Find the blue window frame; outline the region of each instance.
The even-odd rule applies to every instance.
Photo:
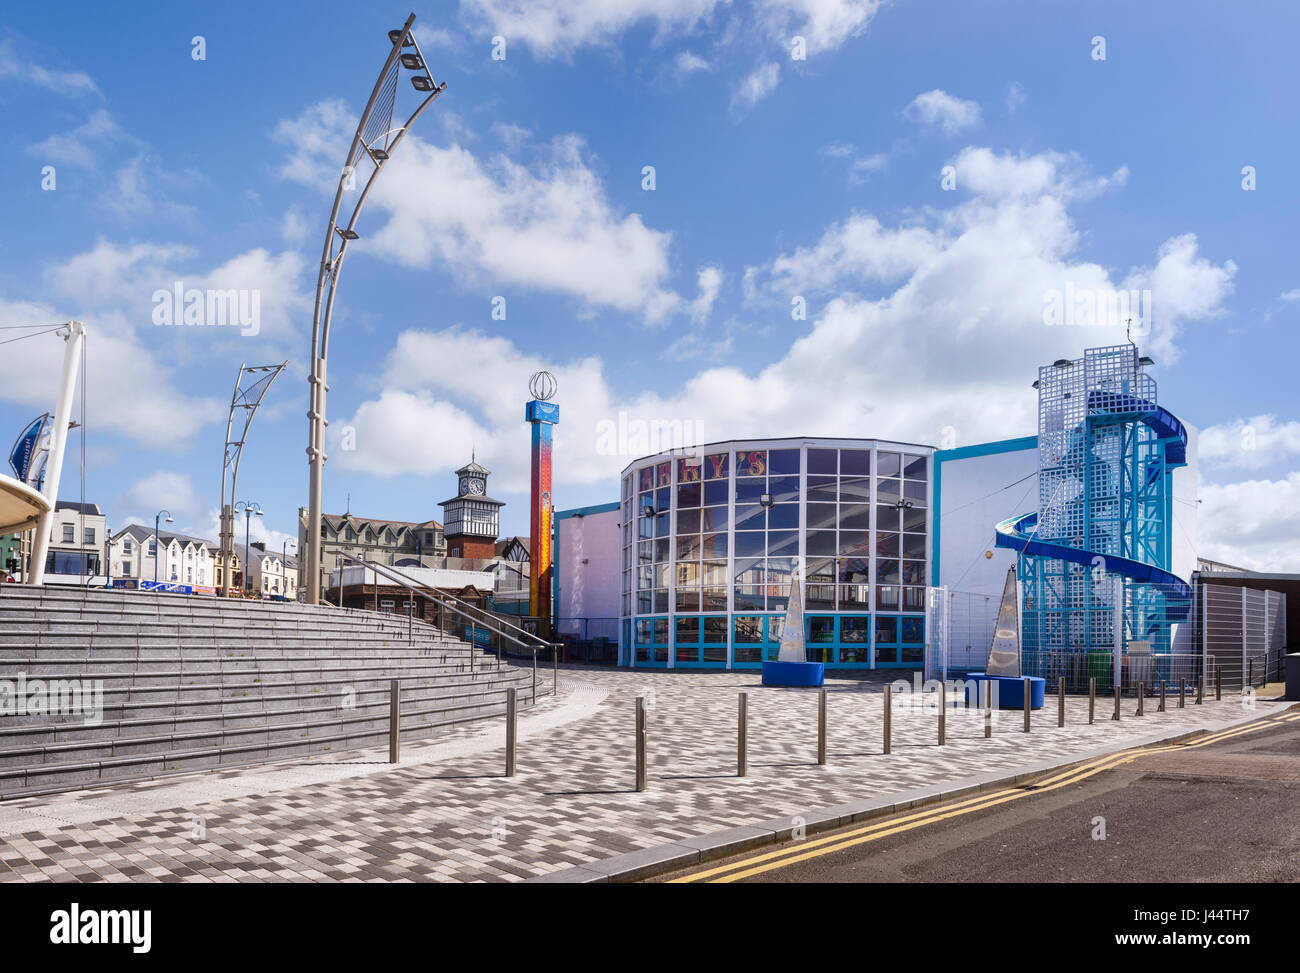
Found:
[[[829,614],[809,614],[805,619],[806,629],[805,638],[808,659],[843,668],[865,668],[870,666],[870,647],[871,615]]]
[[[728,643],[728,615],[682,615],[675,618],[674,653],[674,667],[700,667],[717,668],[726,664]]]
[[[781,631],[784,623],[784,615],[768,615],[756,613],[736,613],[731,616],[732,636],[732,668],[759,668],[764,660],[775,660],[778,656]]]
[[[887,668],[918,668],[923,664],[925,619],[923,615],[877,615],[875,627],[876,666]]]
[[[638,666],[667,668],[669,654],[669,620],[666,616],[654,618],[637,618],[634,623],[634,664]]]

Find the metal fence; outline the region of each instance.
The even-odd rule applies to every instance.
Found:
[[[554,621],[557,639],[562,645],[562,660],[568,662],[588,664],[615,665],[618,659],[618,632],[620,619],[616,617],[556,617]]]
[[[1282,679],[1287,640],[1285,620],[1286,596],[1279,592],[1193,582],[1190,599],[1147,590],[1154,585],[1126,585],[1109,610],[1114,619],[1087,618],[1081,628],[1083,635],[1071,648],[1023,649],[1022,673],[1045,678],[1052,687],[1062,678],[1069,693],[1087,692],[1091,679],[1098,685],[1157,693],[1162,682],[1170,695],[1185,684],[1190,694],[1203,686],[1208,693],[1217,686],[1233,692]],[[982,593],[933,588],[927,604],[926,678],[945,678],[949,671],[981,671],[986,665],[996,623],[998,598]]]

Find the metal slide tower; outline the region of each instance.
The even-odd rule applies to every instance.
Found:
[[[1145,370],[1153,362],[1130,343],[1086,350],[1082,360],[1060,360],[1039,369],[1039,511],[998,524],[997,544],[1018,551],[1017,571],[1022,591],[1022,644],[1026,675],[1074,679],[1108,664],[1117,645],[1124,648],[1138,641],[1154,656],[1171,651],[1171,624],[1186,619],[1190,606],[1190,588],[1172,572],[1172,470],[1186,464],[1187,434],[1180,420],[1158,405],[1156,382]]]

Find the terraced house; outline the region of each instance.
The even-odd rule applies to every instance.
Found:
[[[190,586],[198,593],[213,594],[217,583],[214,564],[215,542],[174,532],[159,531],[156,539],[162,554],[156,552],[154,529],[149,525],[133,524],[124,528],[111,538],[109,552],[111,578],[123,582],[156,580]]]

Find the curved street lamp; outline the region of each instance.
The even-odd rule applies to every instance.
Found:
[[[320,604],[321,529],[325,425],[329,329],[339,276],[348,245],[359,236],[354,226],[378,176],[411,126],[447,85],[435,83],[411,30],[416,17],[411,13],[402,28],[387,32],[392,47],[362,113],[340,177],[326,233],[317,284],[313,316],[311,360],[309,378],[309,442],[307,447],[310,469],[306,564],[307,604]],[[427,95],[403,125],[393,128],[393,111],[402,68],[407,69],[412,88]],[[339,222],[344,193],[356,184],[357,168],[368,160],[373,166],[345,225]]]
[[[168,510],[162,510],[157,513],[155,520],[155,537],[154,556],[155,564],[154,577],[155,587],[158,582],[158,566],[161,554],[161,549],[159,541],[159,531],[160,519],[166,514],[166,521],[168,524],[175,522],[173,517]]]

